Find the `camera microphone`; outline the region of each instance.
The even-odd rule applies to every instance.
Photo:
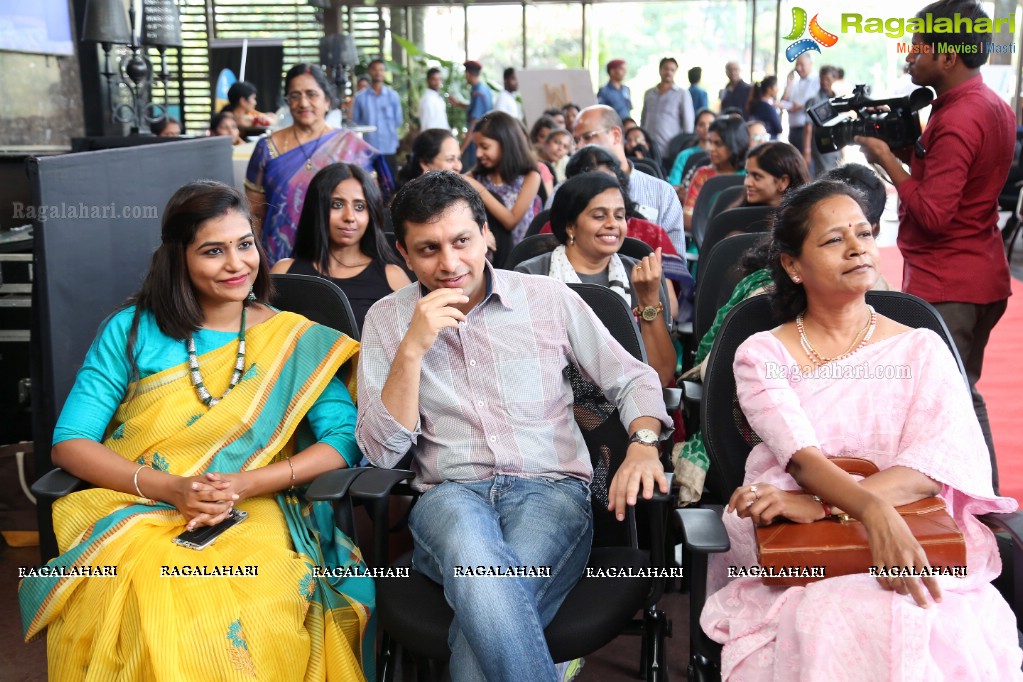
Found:
[[[928,88],[924,87],[920,87],[912,92],[909,96],[909,100],[910,110],[914,112],[918,111],[931,104],[935,97],[932,91]]]

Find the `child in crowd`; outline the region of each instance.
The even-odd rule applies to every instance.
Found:
[[[477,163],[467,174],[470,183],[481,194],[487,211],[492,218],[490,225],[497,241],[495,265],[500,266],[509,252],[524,236],[533,217],[541,210],[542,200],[540,196],[541,176],[537,168],[538,162],[531,149],[520,123],[508,114],[492,110],[477,122],[472,135],[477,148]]]

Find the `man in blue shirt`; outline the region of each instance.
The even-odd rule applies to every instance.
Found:
[[[702,109],[708,108],[708,93],[699,85],[702,78],[702,67],[694,67],[688,70],[687,74],[690,85],[688,89],[692,99],[694,111],[698,112]]]
[[[397,164],[396,154],[399,142],[398,130],[403,121],[403,112],[399,96],[395,91],[384,84],[387,71],[384,60],[374,59],[368,67],[371,85],[355,95],[352,117],[355,124],[376,127],[376,131],[364,133],[364,139],[385,156],[394,175]]]
[[[598,90],[597,99],[598,103],[609,106],[623,119],[630,117],[632,108],[630,88],[623,83],[626,73],[626,64],[624,60],[616,59],[607,63],[607,72],[609,76],[609,82]]]
[[[449,101],[454,106],[467,109],[467,131],[465,139],[462,144],[463,160],[463,168],[470,168],[476,164],[476,147],[473,141],[473,130],[477,121],[494,108],[491,91],[488,85],[481,79],[482,64],[473,60],[464,63],[466,81],[471,88],[471,94],[469,103],[460,101],[449,95]]]

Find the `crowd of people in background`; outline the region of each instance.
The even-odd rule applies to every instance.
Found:
[[[944,344],[931,331],[910,330],[867,305],[867,291],[890,287],[879,274],[878,234],[887,193],[876,173],[816,145],[812,111],[834,97],[843,69],[798,55],[791,72],[746,83],[738,61],[727,62],[723,86],[712,100],[699,65],[686,70],[687,88],[674,83],[680,62],[666,55],[636,117],[624,59],[611,59],[592,106],[563,102],[527,120],[515,68],[504,68],[500,90],[490,87],[480,61],[463,62],[468,99],[444,92],[444,70],[429,68],[408,137],[402,97],[390,86],[387,61],[372,59],[343,109],[354,130],[329,122],[339,97],[319,66],[297,63],[284,78],[285,117],[260,112],[254,85],[235,82],[222,109],[211,114],[208,135],[255,141],[241,192],[206,180],[179,189],[165,211],[161,245],[141,291],[102,329],[58,424],[54,462],[100,486],[57,510],[56,528],[75,527],[77,516],[148,519],[134,496],[188,518],[188,529],[227,517],[236,502],[253,516],[247,537],[259,551],[279,559],[264,589],[294,621],[281,640],[266,611],[232,622],[235,607],[205,591],[189,587],[219,620],[199,623],[199,634],[231,642],[212,669],[278,665],[290,649],[306,651],[310,671],[332,659],[355,676],[372,676],[372,590],[364,583],[302,581],[304,568],[289,546],[340,552],[338,566],[360,567],[361,557],[350,540],[302,519],[296,489],[324,471],[358,465],[363,454],[377,466],[394,466],[415,445],[415,487],[424,493],[410,514],[416,569],[442,585],[456,616],[450,636],[452,679],[554,679],[554,662],[533,646],[580,574],[590,543],[590,459],[573,420],[570,372],[580,373],[629,430],[628,453],[611,481],[609,507],[620,521],[638,494],[668,493],[658,443],[674,435],[659,389],[677,383],[687,349],[696,360],[683,377],[698,380],[726,312],[751,295],[770,295],[783,324],[746,340],[735,357],[737,402],[760,441],[723,516],[733,547],[713,564],[702,629],[721,645],[724,678],[763,679],[762,666],[790,667],[823,679],[856,679],[837,667],[861,652],[874,676],[914,667],[920,680],[953,668],[974,679],[1005,679],[1021,665],[1010,609],[989,582],[997,573],[997,547],[975,515],[1016,507],[998,494],[997,465],[984,401],[977,389],[987,339],[1008,305],[1009,273],[997,232],[996,197],[1013,157],[1013,113],[981,79],[977,54],[908,54],[912,82],[936,90],[933,115],[912,157],[876,138],[857,138],[868,159],[886,170],[901,200],[899,245],[906,259],[905,288],[934,304],[946,321],[967,372],[969,395]],[[781,517],[808,524],[839,506],[869,528],[872,556],[886,566],[912,560],[919,547],[893,506],[935,495],[946,497],[970,550],[970,579],[954,583],[898,578],[879,585],[864,574],[828,579],[832,589],[778,590],[751,579],[725,580],[724,565],[753,565],[752,524]],[[767,211],[771,233],[744,254],[740,279],[706,335],[684,350],[677,329],[691,320],[700,232],[723,179],[735,188],[722,210]],[[94,583],[74,596],[32,587],[21,598],[34,634],[49,626],[53,669],[79,672],[90,660],[79,634],[123,620],[137,622],[144,581],[112,601]],[[362,357],[345,387],[333,374],[360,346],[269,306],[272,273],[301,273],[334,281],[346,294],[363,337]],[[805,355],[817,368],[850,357],[913,366],[915,382],[807,384],[764,376],[763,368]],[[526,546],[560,570],[528,600],[521,581],[483,592],[473,580],[448,580],[456,563],[500,564]],[[646,351],[645,363],[629,356],[577,296],[553,281],[606,286],[630,307]],[[110,559],[174,556],[166,522],[146,519],[120,535],[84,534],[93,550]],[[700,500],[709,463],[700,434],[679,434],[672,454],[682,506]],[[225,425],[194,413],[193,390],[205,405],[235,405],[241,432],[265,445],[251,462],[243,442],[218,450]],[[829,459],[852,450],[883,467],[878,485],[856,482]],[[139,436],[160,428],[145,393],[165,389],[177,426],[162,439]],[[316,391],[269,401],[270,382],[243,381],[272,370],[295,385],[314,381]],[[220,472],[189,478],[199,464],[135,455],[178,444]],[[131,628],[125,643],[102,639],[95,665],[118,670],[116,651],[148,647]],[[203,373],[239,364],[228,389],[217,399],[202,382],[195,342],[203,349]],[[300,450],[269,432],[305,418],[316,442]],[[524,239],[550,233],[556,243],[544,254],[512,260]],[[973,0],[942,0],[926,10],[984,16]],[[953,646],[959,621],[967,623],[969,646],[987,656],[968,659]],[[913,626],[893,649],[878,616]],[[518,415],[507,406],[527,382],[540,392]],[[283,339],[288,335],[324,362],[307,368]],[[841,597],[845,636],[823,646]],[[151,126],[154,136],[177,137],[181,122],[167,116]],[[191,671],[207,664],[198,649],[173,665]],[[465,129],[452,130],[450,108],[465,110]],[[504,502],[490,491],[495,476],[508,480]],[[644,255],[622,254],[628,236],[638,241]],[[828,658],[829,647],[848,647],[847,659]],[[935,607],[938,617],[920,617],[915,605]],[[935,45],[935,37],[916,34],[914,45]],[[243,376],[247,327],[252,361]],[[477,379],[497,393],[477,396]],[[185,362],[173,381],[159,377]],[[840,403],[856,418],[835,417]]]

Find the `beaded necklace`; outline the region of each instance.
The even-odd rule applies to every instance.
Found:
[[[190,334],[186,342],[186,346],[188,354],[189,372],[190,378],[199,400],[210,409],[226,397],[241,379],[244,370],[245,356],[246,307],[243,306],[240,329],[238,336],[238,348],[235,366],[228,388],[220,398],[214,398],[204,384],[200,370],[193,335]]]
[[[868,305],[870,313],[866,326],[855,336],[851,345],[844,353],[832,358],[827,358],[819,354],[810,343],[805,333],[803,322],[803,311],[796,316],[796,324],[800,339],[801,347],[810,360],[818,367],[828,363],[845,359],[864,347],[869,341],[876,328],[877,318],[876,312],[872,306]],[[863,339],[857,343],[857,339],[865,332]]]

